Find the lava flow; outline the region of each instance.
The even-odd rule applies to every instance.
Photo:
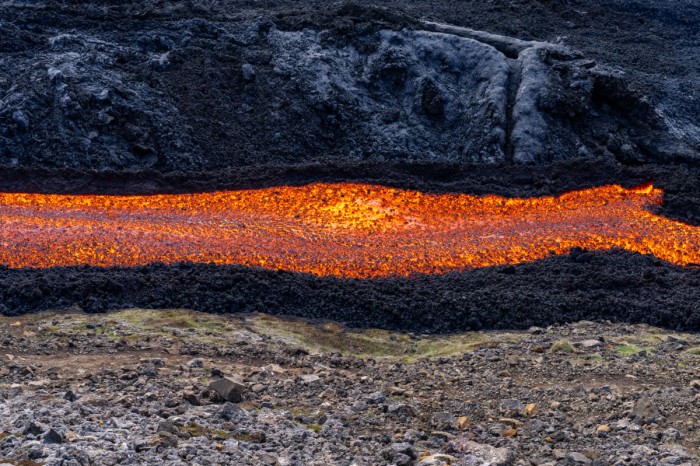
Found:
[[[88,265],[97,266],[132,266],[153,263],[191,262],[244,265],[329,276],[367,278],[429,274],[537,260],[553,254],[565,254],[575,247],[593,250],[621,249],[652,255],[676,265],[700,264],[700,228],[655,215],[648,209],[662,202],[662,191],[651,186],[629,189],[614,185],[568,193],[560,196],[525,199],[457,194],[430,194],[371,185],[342,183],[194,194],[122,196],[92,195],[0,194],[0,264],[14,268]]]

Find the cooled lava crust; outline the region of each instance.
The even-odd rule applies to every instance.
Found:
[[[391,11],[343,4],[331,12],[306,12],[297,4],[261,13],[241,4],[163,6],[137,3],[88,8],[81,1],[2,6],[2,26],[14,29],[0,44],[0,190],[9,193],[84,194],[153,194],[202,192],[352,182],[432,193],[537,197],[614,184],[629,188],[651,182],[665,194],[655,213],[693,225],[700,224],[700,200],[698,72],[691,59],[697,48],[700,15],[692,2],[677,2],[674,7],[648,0],[643,18],[626,13],[625,2],[586,2],[586,9],[564,2],[523,1],[520,10],[504,6],[492,11],[475,1],[433,10],[418,2],[403,2]],[[241,266],[184,263],[118,267],[0,268],[0,313],[7,315],[68,308],[97,312],[129,307],[186,308],[210,312],[263,312],[333,320],[353,326],[370,326],[417,332],[451,332],[467,329],[520,328],[586,319],[621,321],[695,330],[700,329],[700,272],[697,267],[673,265],[658,258],[625,251],[593,252],[575,249],[570,253],[526,263],[407,277],[342,278]],[[639,34],[640,20],[651,40],[648,47],[619,46],[597,14],[624,36]],[[444,29],[447,23],[511,36],[502,38]],[[446,52],[444,73],[429,52],[437,46]],[[566,34],[566,46],[551,45]]]

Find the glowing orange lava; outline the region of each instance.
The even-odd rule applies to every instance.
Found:
[[[654,256],[677,265],[700,264],[700,228],[658,216],[647,209],[662,202],[662,191],[650,186],[632,189],[609,186],[573,192],[559,196],[527,199],[457,194],[430,194],[370,185],[339,183],[198,194],[119,196],[87,195],[0,194],[0,264],[15,268],[83,265],[106,266],[133,266],[156,262],[171,263],[183,261],[254,266],[327,276],[368,278],[428,274],[536,260],[554,254],[564,254],[574,247],[596,250],[620,248]]]

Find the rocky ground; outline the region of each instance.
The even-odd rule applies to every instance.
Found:
[[[331,323],[285,320],[265,315],[216,316],[185,311],[128,310],[110,314],[50,313],[0,319],[0,464],[27,465],[147,464],[162,465],[486,465],[697,465],[700,444],[700,379],[700,335],[675,333],[646,326],[586,322],[518,332],[475,332],[445,336],[401,334],[377,330],[351,331]]]

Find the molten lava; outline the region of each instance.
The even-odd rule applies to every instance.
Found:
[[[649,208],[661,204],[662,192],[649,186],[632,189],[609,186],[573,192],[559,196],[527,199],[457,194],[430,194],[370,185],[338,183],[197,194],[121,196],[92,195],[0,194],[0,264],[15,268],[87,265],[100,266],[133,266],[157,262],[172,263],[184,261],[252,266],[329,276],[366,278],[444,273],[450,271],[536,260],[555,254],[566,254],[574,247],[596,250],[619,248],[654,256],[677,265],[700,264],[700,228],[652,214]]]

